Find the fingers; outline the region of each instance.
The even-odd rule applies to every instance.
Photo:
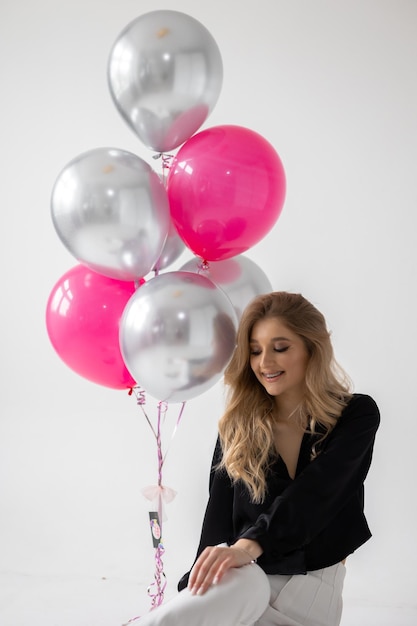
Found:
[[[241,567],[249,562],[244,552],[227,547],[208,547],[202,553],[196,562],[191,572],[188,587],[192,594],[203,595],[212,584],[218,584],[228,569],[235,567]]]
[[[221,549],[210,547],[205,549],[198,559],[193,568],[190,577],[189,586],[191,593],[201,595],[206,592],[209,587],[218,576],[218,571],[221,560]],[[218,562],[219,556],[220,558],[220,562]]]

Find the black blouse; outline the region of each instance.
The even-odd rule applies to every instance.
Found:
[[[370,538],[371,534],[364,515],[364,482],[370,466],[375,436],[380,420],[378,407],[370,396],[355,393],[342,413],[336,425],[320,447],[318,456],[310,462],[313,444],[317,442],[317,436],[305,432],[301,445],[295,478],[291,479],[283,461],[279,456],[267,476],[267,496],[262,504],[253,504],[248,490],[242,482],[232,483],[225,470],[215,470],[221,454],[219,440],[216,445],[210,477],[210,492],[196,559],[205,547],[225,542],[231,545],[240,538],[253,539],[261,545],[263,552],[256,562],[268,574],[298,574],[332,565],[342,560]],[[187,585],[189,573],[180,578],[179,591]]]

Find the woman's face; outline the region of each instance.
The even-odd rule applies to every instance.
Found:
[[[308,352],[303,339],[287,328],[280,318],[264,318],[254,324],[250,338],[250,365],[257,379],[271,396],[288,398],[297,403],[302,400],[304,392],[305,375],[309,358]]]

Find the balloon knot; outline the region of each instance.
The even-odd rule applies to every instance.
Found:
[[[206,260],[202,260],[201,263],[198,264],[198,269],[202,271],[208,271],[210,266],[209,267],[209,262]]]

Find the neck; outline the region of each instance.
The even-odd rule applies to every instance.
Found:
[[[302,401],[288,401],[286,402],[281,399],[276,398],[275,420],[278,422],[286,422],[289,420],[297,418],[302,405]]]

